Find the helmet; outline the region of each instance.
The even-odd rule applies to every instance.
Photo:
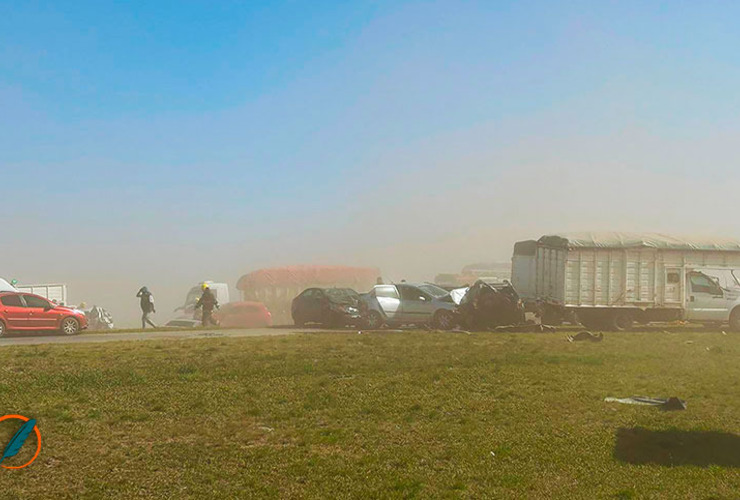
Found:
[[[209,289],[209,285],[207,283],[203,283],[202,285],[202,289],[204,290]]]

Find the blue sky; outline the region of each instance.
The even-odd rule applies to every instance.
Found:
[[[740,94],[739,36],[736,26],[740,7],[732,2],[78,2],[0,2],[0,161],[4,202],[14,212],[0,243],[6,258],[0,273],[35,281],[65,280],[84,298],[120,299],[105,287],[114,280],[124,289],[144,280],[172,292],[205,275],[234,283],[240,273],[266,265],[313,262],[379,265],[389,275],[429,278],[472,261],[508,259],[514,240],[562,229],[623,229],[740,234],[737,212]],[[687,205],[696,188],[715,199],[714,204]]]

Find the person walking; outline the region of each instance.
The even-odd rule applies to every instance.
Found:
[[[136,297],[140,299],[140,305],[142,312],[142,329],[145,329],[147,324],[148,324],[154,328],[158,327],[149,317],[150,314],[156,313],[153,296],[146,286],[144,286],[137,293]]]
[[[209,323],[214,326],[217,326],[212,316],[214,308],[219,308],[218,301],[207,283],[205,283],[201,286],[203,291],[201,296],[195,305],[195,309],[202,307],[202,326],[206,327]]]

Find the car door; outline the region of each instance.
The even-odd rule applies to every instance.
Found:
[[[729,313],[726,299],[723,290],[716,281],[704,273],[693,271],[687,275],[688,283],[688,296],[687,315],[690,320],[719,322],[727,320]]]
[[[400,312],[400,306],[401,302],[397,288],[393,285],[379,285],[374,287],[373,291],[378,304],[388,320],[397,320]]]
[[[309,289],[304,294],[304,308],[305,320],[311,322],[318,322],[322,321],[323,316],[322,314],[323,306],[322,302],[324,297],[322,291],[318,289]]]
[[[28,328],[28,311],[23,302],[20,295],[15,294],[0,296],[0,303],[2,306],[5,319],[9,330],[19,330]]]
[[[23,298],[28,314],[28,327],[41,330],[52,330],[58,328],[58,322],[63,314],[59,311],[54,309],[54,306],[47,300],[39,296],[24,293]]]
[[[431,322],[434,311],[434,306],[432,302],[432,297],[423,291],[416,287],[411,285],[398,285],[398,289],[401,299],[401,317],[404,322],[421,324]]]

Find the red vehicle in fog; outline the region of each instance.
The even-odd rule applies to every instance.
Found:
[[[228,328],[255,328],[272,326],[272,318],[271,314],[265,305],[259,302],[248,302],[233,302],[222,306],[219,310],[214,313],[214,317],[221,327]]]
[[[66,335],[74,335],[87,328],[88,324],[86,317],[83,312],[55,304],[40,296],[28,293],[10,292],[0,292],[0,337],[9,331],[34,331],[51,330],[58,331]]]

